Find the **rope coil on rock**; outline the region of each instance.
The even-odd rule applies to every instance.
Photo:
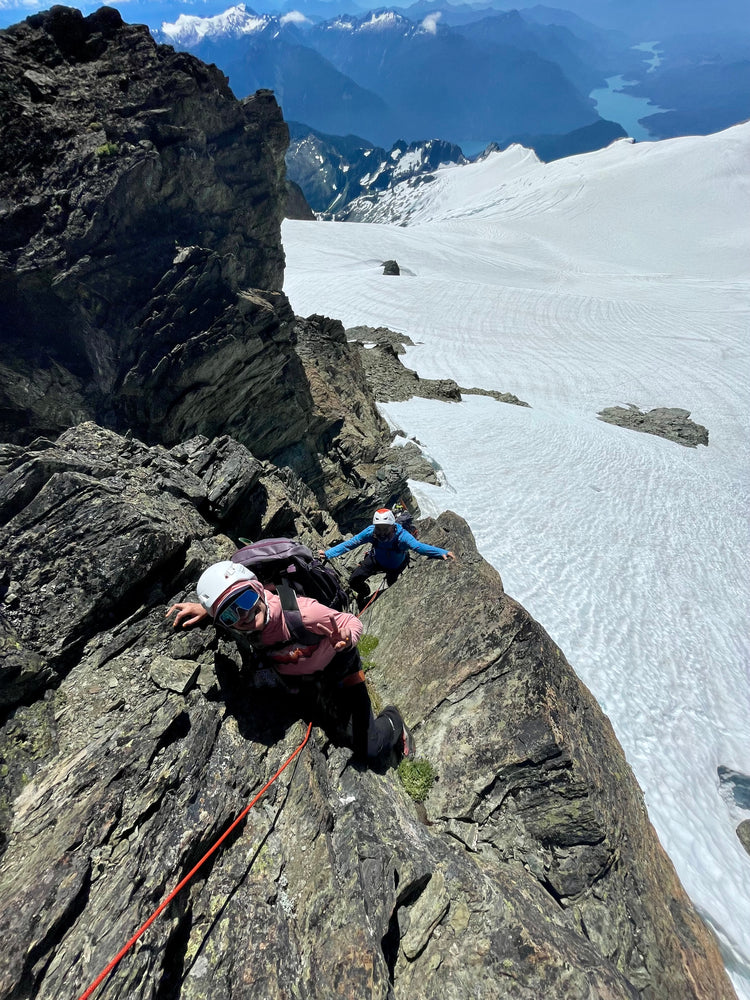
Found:
[[[169,894],[157,908],[79,998],[79,1000],[87,1000],[97,988],[159,915],[219,847],[244,818],[253,806],[293,760],[298,756],[308,741],[313,725],[309,723],[304,739],[297,748],[256,795],[229,827],[190,871]]]

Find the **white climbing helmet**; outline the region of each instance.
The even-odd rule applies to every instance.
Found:
[[[394,525],[396,522],[393,512],[387,508],[382,508],[375,511],[372,521],[373,525]]]
[[[209,566],[200,577],[196,588],[200,603],[212,616],[220,609],[216,605],[220,598],[225,592],[239,583],[250,583],[257,580],[256,574],[241,564],[226,560]]]

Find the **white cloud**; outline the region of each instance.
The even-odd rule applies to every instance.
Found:
[[[283,15],[280,19],[280,24],[283,26],[288,23],[303,24],[308,24],[312,22],[301,12],[295,10]]]
[[[442,12],[438,11],[437,12],[427,15],[420,26],[427,32],[432,34],[436,34],[437,28],[437,23],[440,19],[442,15]]]
[[[39,9],[42,5],[41,0],[0,0],[0,10],[18,10],[22,12]]]

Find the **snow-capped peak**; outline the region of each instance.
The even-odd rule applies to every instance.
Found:
[[[412,26],[410,21],[393,10],[380,10],[382,11],[373,12],[364,20],[360,23],[360,30],[382,30],[391,28],[402,25]]]
[[[415,30],[415,25],[408,19],[393,9],[379,9],[379,10],[371,12],[360,18],[347,14],[343,14],[328,22],[323,26],[328,30],[337,30],[351,32],[366,32],[387,31],[399,28],[410,32]]]
[[[239,3],[220,14],[205,18],[193,15],[180,14],[175,23],[163,22],[160,31],[168,43],[186,46],[195,45],[205,38],[230,38],[261,31],[273,23],[274,19],[268,15],[259,15],[248,9],[244,3]]]

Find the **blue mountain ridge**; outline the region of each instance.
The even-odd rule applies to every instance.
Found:
[[[594,123],[599,119],[586,92],[596,82],[602,83],[609,66],[598,67],[596,47],[576,40],[566,29],[524,22],[517,14],[499,14],[477,33],[468,26],[454,28],[436,21],[416,22],[396,11],[383,9],[360,16],[347,14],[316,23],[272,17],[252,31],[218,29],[199,38],[158,32],[159,39],[185,48],[226,72],[234,92],[241,97],[260,88],[274,89],[287,119],[303,121],[321,132],[344,134],[353,131],[386,148],[399,139],[410,141],[437,135],[452,143],[501,141],[519,133],[565,133]],[[573,83],[560,64],[558,58],[578,81]],[[245,7],[247,20],[258,16]]]

